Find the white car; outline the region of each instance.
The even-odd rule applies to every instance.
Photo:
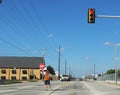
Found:
[[[60,80],[63,81],[69,81],[70,80],[69,75],[61,75],[61,76]]]

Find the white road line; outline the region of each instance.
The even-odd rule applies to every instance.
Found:
[[[81,83],[85,83],[83,84],[89,89],[92,94],[93,95],[97,95],[94,93],[100,93],[100,92],[93,90],[95,89],[90,86],[86,84],[88,83],[83,82]]]

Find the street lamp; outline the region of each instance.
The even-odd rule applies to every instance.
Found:
[[[117,84],[117,73],[118,61],[118,48],[120,45],[120,43],[119,43],[112,45],[111,43],[107,42],[105,42],[105,45],[110,45],[114,46],[115,51],[114,49],[115,53],[114,63],[115,67],[115,84]]]

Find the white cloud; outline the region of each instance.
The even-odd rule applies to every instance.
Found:
[[[87,61],[92,61],[94,59],[92,58],[87,56],[83,59]]]
[[[105,45],[110,45],[111,43],[106,41],[104,44]]]
[[[54,36],[50,33],[48,36],[48,38],[52,38]]]
[[[89,60],[90,58],[89,57],[85,57],[85,60]]]
[[[38,52],[35,50],[32,52],[35,54]]]

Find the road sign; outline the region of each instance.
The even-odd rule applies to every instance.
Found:
[[[43,70],[45,66],[44,62],[43,64],[42,62],[40,65],[40,70]]]

